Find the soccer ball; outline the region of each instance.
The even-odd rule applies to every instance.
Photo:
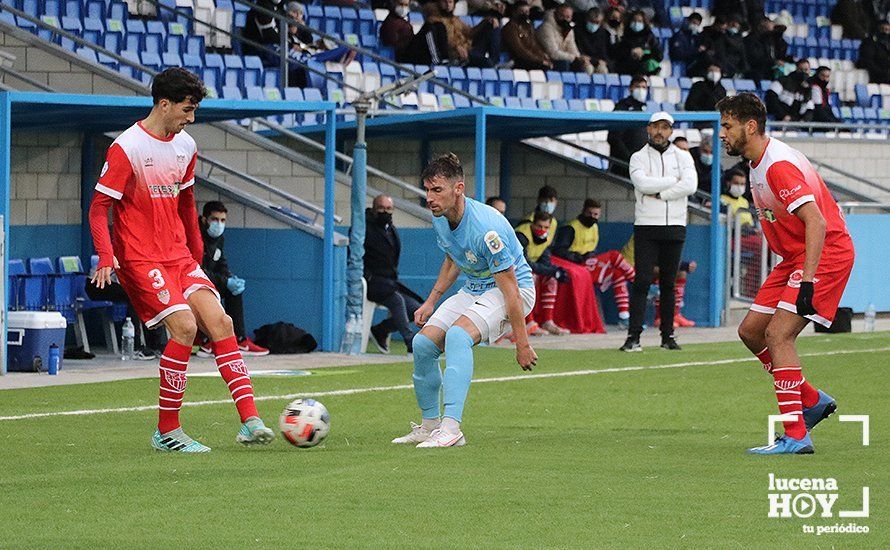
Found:
[[[324,405],[312,399],[296,399],[286,406],[279,419],[279,427],[284,438],[296,447],[304,448],[313,447],[322,441],[328,434],[330,427],[330,415]]]

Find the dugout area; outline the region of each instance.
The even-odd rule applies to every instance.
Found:
[[[152,107],[151,97],[135,97],[0,91],[0,213],[3,217],[3,270],[2,286],[5,294],[8,277],[9,223],[11,182],[10,175],[12,130],[45,131],[77,131],[86,137],[124,130],[145,116]],[[196,124],[230,121],[251,118],[312,112],[325,114],[323,130],[327,147],[325,152],[324,243],[323,282],[322,303],[318,305],[323,317],[322,346],[327,348],[333,345],[334,310],[335,306],[334,293],[334,148],[336,128],[335,104],[327,102],[280,101],[276,102],[241,100],[205,99],[196,113]],[[81,186],[82,225],[80,255],[89,258],[92,246],[88,225],[88,209],[96,177],[92,169],[94,156],[104,154],[91,146],[93,140],[85,139],[81,152],[82,165]],[[8,305],[7,300],[3,300],[1,323],[5,342],[6,336]],[[6,374],[6,347],[4,344],[0,358],[0,374]]]

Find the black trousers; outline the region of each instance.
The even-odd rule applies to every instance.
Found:
[[[661,322],[660,331],[662,336],[673,335],[673,326],[675,306],[674,288],[686,234],[686,226],[644,226],[636,225],[634,229],[634,261],[636,274],[630,298],[630,314],[628,335],[638,337],[642,332],[642,327],[645,314],[648,290],[654,278],[654,269],[657,265],[659,272],[660,316]]]
[[[136,327],[142,334],[142,339],[145,343],[146,347],[154,351],[162,351],[164,347],[164,335],[161,329],[163,325],[153,330],[148,330],[146,326],[140,320],[129,298],[120,283],[112,282],[101,289],[97,287],[87,279],[85,288],[87,296],[92,300],[99,301],[126,302],[128,314]]]
[[[219,292],[222,299],[222,304],[227,315],[232,318],[233,323],[234,333],[239,341],[245,337],[244,317],[243,298],[243,294],[235,295],[230,292],[227,288],[223,287]]]
[[[413,326],[414,314],[421,304],[411,295],[397,291],[380,303],[390,311],[390,316],[377,325],[388,333],[398,331],[406,343],[410,346],[416,330]]]

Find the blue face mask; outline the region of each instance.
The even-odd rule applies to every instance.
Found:
[[[713,161],[713,154],[705,153],[701,153],[700,157],[701,159],[702,164],[706,166],[711,166]]]
[[[600,26],[599,24],[591,23],[589,21],[586,25],[587,31],[591,33],[595,33],[599,30]]]
[[[634,32],[641,32],[644,28],[644,23],[636,21],[635,21],[630,24],[630,29]]]
[[[554,213],[556,206],[556,202],[541,202],[538,206],[539,210],[550,214]]]
[[[208,226],[207,231],[208,235],[213,238],[217,238],[221,236],[225,229],[225,223],[217,221],[211,221]]]

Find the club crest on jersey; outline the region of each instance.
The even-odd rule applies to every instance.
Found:
[[[148,158],[144,159],[144,167],[152,167],[153,165],[153,158],[151,157],[146,157]]]
[[[182,164],[184,164],[186,161],[186,156],[181,154],[177,154],[176,157],[177,163]]]
[[[182,392],[185,390],[187,382],[186,374],[182,372],[177,372],[168,370],[164,370],[164,376],[171,389],[177,392]]]
[[[776,221],[775,213],[770,209],[764,208],[757,208],[758,217],[761,219],[772,223]]]
[[[468,262],[473,263],[477,263],[478,259],[476,255],[470,250],[465,251],[465,256]]]
[[[799,288],[803,278],[803,269],[793,271],[790,276],[788,281],[787,286],[791,288]],[[814,277],[813,282],[814,284],[819,282],[818,278]]]
[[[170,298],[170,293],[168,289],[164,289],[157,293],[157,297],[160,302],[165,305],[169,304]]]
[[[243,361],[237,360],[229,364],[229,368],[231,372],[243,375],[249,375],[247,369]]]
[[[497,254],[505,247],[500,237],[496,231],[490,231],[485,234],[484,239],[485,243],[489,250],[493,254]]]

